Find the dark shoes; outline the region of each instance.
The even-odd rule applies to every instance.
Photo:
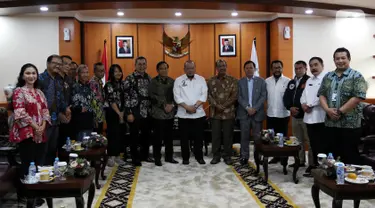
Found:
[[[230,158],[224,158],[224,161],[226,165],[232,165],[233,163],[232,159]]]
[[[149,157],[147,158],[142,159],[142,161],[143,161],[151,163],[155,162],[155,160]]]
[[[303,175],[305,177],[310,177],[311,178],[312,177],[311,170],[317,168],[314,166],[308,166],[308,167]]]
[[[189,160],[183,160],[183,164],[182,162],[183,165],[188,165],[189,164]]]
[[[207,163],[202,159],[198,159],[197,162],[202,165]]]
[[[142,165],[141,161],[137,160],[133,161],[132,160],[132,164],[135,166],[142,166]]]
[[[171,163],[174,164],[178,164],[178,161],[177,161],[172,158],[173,159],[169,159],[167,160],[166,158],[165,162]]]
[[[162,166],[162,164],[161,160],[155,160],[155,165],[158,166]]]
[[[280,160],[280,158],[275,157],[273,158],[267,163],[271,164],[275,164],[279,162]]]
[[[240,164],[243,165],[247,165],[248,163],[248,159],[240,159]]]
[[[222,160],[218,157],[215,157],[211,160],[210,164],[217,164]]]
[[[297,164],[294,163],[288,166],[289,167],[293,167]],[[299,167],[305,167],[305,166],[304,162],[303,164],[299,164]]]

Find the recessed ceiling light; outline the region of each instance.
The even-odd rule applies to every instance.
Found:
[[[183,14],[181,12],[177,12],[176,11],[175,16],[181,16]]]
[[[48,7],[44,6],[43,6],[39,8],[41,9],[39,10],[44,11],[48,11]]]
[[[311,9],[305,10],[305,13],[308,14],[312,14],[313,12],[313,10]]]
[[[232,11],[231,16],[236,17],[234,16],[238,16],[238,13],[237,12],[233,12]]]
[[[118,11],[117,14],[119,16],[124,16],[124,12],[120,11]]]

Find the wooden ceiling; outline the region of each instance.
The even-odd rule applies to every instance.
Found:
[[[39,8],[42,4],[48,6],[50,12],[63,11],[94,10],[101,9],[123,9],[146,8],[165,8],[188,9],[212,9],[246,11],[271,12],[278,13],[300,14],[304,14],[306,9],[314,9],[314,15],[335,17],[337,11],[342,10],[360,10],[366,14],[373,15],[375,14],[375,9],[351,6],[317,2],[307,1],[281,0],[200,0],[202,1],[192,0],[177,1],[169,0],[160,1],[154,0],[117,0],[116,2],[108,1],[105,2],[96,0],[47,0],[41,1],[29,0],[27,1],[23,0],[19,1],[15,0],[0,0],[0,15],[15,15],[27,13],[40,13]]]

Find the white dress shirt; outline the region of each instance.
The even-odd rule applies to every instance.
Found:
[[[195,74],[193,79],[189,79],[186,74],[184,74],[176,79],[174,83],[173,91],[175,102],[178,104],[184,103],[187,105],[194,105],[198,100],[202,102],[206,102],[207,98],[207,92],[208,90],[206,80],[201,76]],[[192,114],[187,113],[185,108],[179,105],[176,117],[180,118],[185,118],[192,119],[204,117],[206,115],[202,104],[197,108],[196,113]]]
[[[283,98],[286,88],[287,87],[290,80],[291,79],[282,75],[278,79],[277,83],[273,75],[265,80],[267,87],[267,116],[270,117],[282,118],[289,117],[290,115],[290,111],[286,109],[283,102]]]
[[[306,104],[310,107],[312,107],[312,112],[308,113],[305,112],[303,122],[309,124],[322,123],[325,121],[326,113],[320,104],[319,98],[317,95],[319,89],[322,81],[326,73],[322,72],[317,76],[313,76],[308,79],[306,83],[305,88],[302,95],[300,99],[301,104]]]

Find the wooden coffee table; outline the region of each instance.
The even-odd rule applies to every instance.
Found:
[[[91,166],[95,168],[95,180],[96,188],[100,190],[101,186],[99,183],[99,175],[101,174],[102,179],[105,180],[106,176],[104,175],[104,171],[107,164],[108,158],[107,154],[106,152],[107,148],[106,146],[99,148],[91,148],[87,150],[79,151],[74,151],[68,152],[64,150],[64,149],[59,152],[59,156],[61,160],[69,161],[69,155],[70,153],[74,153],[78,154],[79,157],[84,158],[89,161],[91,162]]]
[[[323,171],[319,169],[312,170],[312,174],[314,178],[314,183],[311,189],[312,197],[316,208],[320,208],[319,192],[320,190],[332,197],[333,197],[332,208],[342,208],[342,200],[354,200],[354,208],[359,208],[360,200],[371,199],[375,199],[375,184],[371,183],[364,185],[359,185],[346,183],[342,185],[337,185],[335,180],[329,178],[325,176]]]
[[[20,192],[21,196],[27,197],[27,208],[35,208],[35,198],[46,198],[47,204],[49,208],[53,207],[52,198],[63,198],[74,197],[76,201],[76,208],[84,208],[84,201],[83,194],[88,190],[89,190],[87,206],[91,208],[95,193],[95,186],[93,182],[94,174],[94,170],[92,170],[91,174],[86,177],[82,178],[67,177],[66,181],[61,181],[57,179],[49,183],[25,184],[21,184]]]
[[[281,163],[283,166],[283,171],[284,175],[287,175],[287,164],[288,158],[289,156],[293,156],[295,160],[295,164],[300,164],[299,151],[301,147],[299,146],[287,146],[279,147],[278,145],[272,144],[265,144],[260,141],[255,143],[254,153],[254,157],[257,168],[257,173],[261,172],[260,171],[260,164],[261,162],[260,157],[262,154],[263,158],[263,168],[265,175],[265,180],[268,181],[268,157],[280,157],[281,161]],[[293,170],[293,180],[296,184],[298,183],[297,172],[300,166],[296,165]]]

